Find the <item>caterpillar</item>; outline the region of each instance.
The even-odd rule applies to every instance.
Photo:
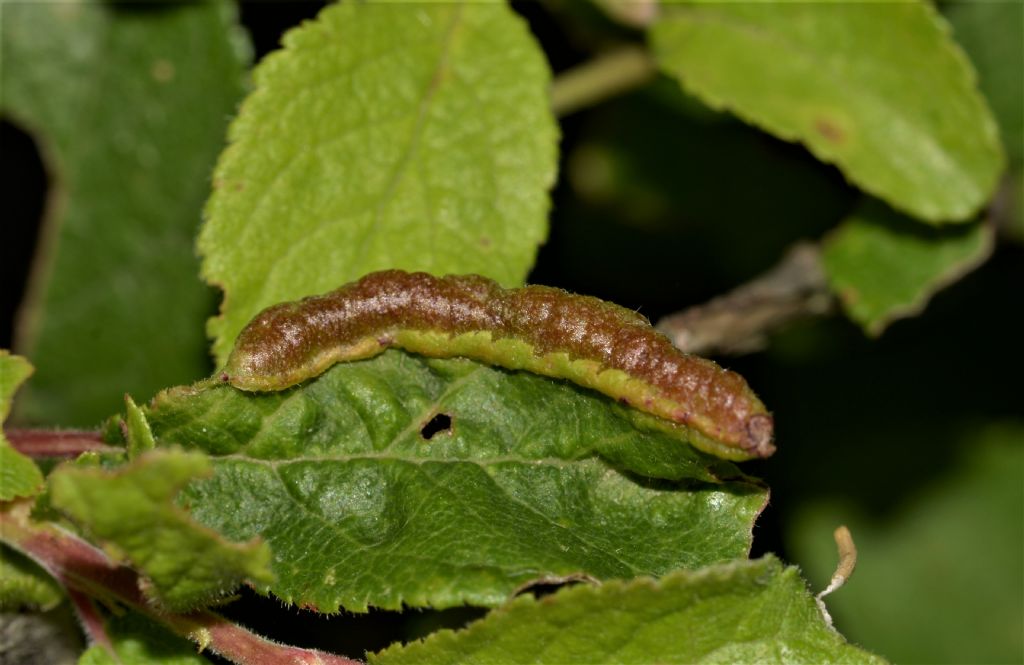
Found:
[[[335,363],[370,358],[392,347],[435,358],[465,357],[513,370],[523,370],[580,384],[655,417],[654,421],[708,453],[734,461],[772,455],[773,419],[742,377],[705,359],[680,352],[640,314],[599,299],[538,285],[509,289],[479,275],[434,276],[397,270],[374,272],[326,294],[271,306],[256,316],[241,332],[219,379],[245,391],[278,391],[319,375]]]

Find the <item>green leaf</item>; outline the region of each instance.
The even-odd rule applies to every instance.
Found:
[[[993,234],[990,226],[980,223],[958,228],[936,229],[925,228],[875,202],[869,201],[842,223],[823,243],[823,262],[832,288],[839,298],[847,314],[871,335],[878,336],[895,319],[914,315],[922,311],[932,295],[984,262],[992,252]]]
[[[8,501],[18,497],[32,496],[42,489],[44,481],[41,471],[31,459],[15,450],[10,444],[0,428],[0,501]],[[11,401],[16,389],[33,373],[33,368],[24,358],[11,355],[8,351],[0,349],[0,426],[4,423],[10,411]]]
[[[129,665],[133,664],[160,665],[209,665],[210,661],[197,653],[195,645],[185,639],[175,635],[141,615],[130,610],[123,610],[117,615],[105,617],[104,627],[117,658],[114,658],[105,646],[95,645],[82,654],[77,665]]]
[[[980,88],[991,105],[1000,126],[1002,141],[1010,162],[1010,167],[1004,177],[1000,192],[992,206],[992,220],[1006,235],[1024,244],[1024,41],[1021,27],[1024,23],[1024,4],[1013,2],[955,2],[943,7],[953,27],[957,41],[963,45],[978,71]]]
[[[947,17],[953,27],[956,39],[964,48],[978,72],[980,88],[990,104],[999,123],[1004,145],[1011,163],[1019,168],[1024,160],[1024,40],[1021,35],[1024,24],[1024,4],[1016,2],[955,2],[944,6]]]
[[[18,388],[33,372],[33,367],[25,358],[13,355],[8,350],[0,349],[0,425],[5,421],[10,412],[11,402],[14,394]]]
[[[131,397],[125,395],[126,414],[125,419],[128,454],[130,459],[134,459],[155,447],[155,441],[148,422],[143,411],[139,408]]]
[[[391,350],[371,360],[340,364],[309,383],[281,392],[252,395],[226,385],[175,389],[158,396],[146,412],[159,445],[184,445],[214,455],[215,477],[190,484],[183,494],[195,518],[235,541],[260,536],[273,547],[276,582],[268,589],[282,600],[326,611],[364,611],[368,607],[498,605],[522,585],[538,579],[585,574],[601,579],[656,575],[747,555],[752,524],[767,498],[765,490],[742,479],[733,465],[704,456],[667,434],[635,427],[630,410],[598,394],[535,375],[503,371],[466,360],[432,360]],[[425,426],[434,421],[435,430],[427,440]]]
[[[105,646],[95,645],[83,652],[78,662],[78,665],[117,665],[117,662]]]
[[[1004,164],[995,121],[975,86],[974,71],[948,34],[948,26],[931,6],[923,2],[879,3],[764,3],[700,3],[674,9],[653,27],[651,36],[658,65],[681,82],[684,88],[715,108],[725,109],[783,139],[803,143],[821,160],[836,164],[852,183],[902,210],[931,223],[969,220],[990,197]]]
[[[145,589],[156,601],[172,611],[193,609],[231,591],[244,580],[266,583],[272,579],[268,566],[271,554],[267,545],[254,540],[246,543],[228,542],[218,534],[198,524],[185,512],[171,501],[185,482],[210,473],[210,462],[202,455],[177,451],[153,451],[115,471],[66,465],[49,475],[52,505],[62,511],[102,544],[114,560],[127,560],[152,582],[152,588]]]
[[[125,391],[147,397],[163,387],[195,379],[209,372],[202,323],[213,306],[210,290],[196,277],[198,266],[193,243],[214,160],[223,140],[226,120],[241,94],[244,57],[240,57],[233,4],[224,2],[158,4],[144,10],[125,4],[95,0],[71,3],[4,3],[2,27],[3,59],[0,108],[5,116],[34,135],[47,166],[51,192],[34,279],[19,326],[18,346],[33,359],[38,371],[17,406],[19,420],[91,427],[118,408]]]
[[[225,290],[222,316],[209,322],[216,356],[223,363],[237,333],[262,307],[331,289],[379,268],[399,268],[443,273],[480,273],[511,287],[523,281],[546,234],[547,192],[555,176],[557,128],[548,105],[549,72],[542,54],[523,22],[502,3],[462,3],[420,5],[347,3],[327,7],[316,20],[286,34],[283,49],[267,57],[254,72],[255,90],[245,101],[230,131],[231,144],[218,163],[200,242],[205,279]]]
[[[576,586],[538,600],[530,596],[521,597],[461,631],[442,630],[415,644],[392,647],[369,658],[373,665],[398,665],[404,663],[789,663],[884,663],[880,658],[852,646],[826,624],[795,567],[785,568],[772,556],[760,560],[732,562],[699,570],[673,573],[660,580],[643,579],[592,586]]]
[[[57,606],[64,596],[59,584],[46,572],[24,555],[0,543],[0,611],[13,611],[26,608],[31,608],[45,611]]]
[[[32,496],[41,490],[43,486],[43,477],[41,472],[31,459],[15,450],[0,432],[0,501],[7,501],[20,497]]]
[[[899,663],[1015,663],[1024,657],[1024,426],[1019,422],[987,426],[965,436],[955,467],[902,505],[889,505],[885,511],[871,516],[841,500],[819,500],[812,503],[791,523],[790,544],[812,579],[824,584],[836,559],[829,535],[837,523],[847,523],[860,550],[857,569],[849,584],[827,599],[837,626],[853,639],[868,644]]]

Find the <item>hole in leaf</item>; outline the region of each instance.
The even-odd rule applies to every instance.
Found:
[[[438,413],[428,422],[421,428],[420,433],[424,440],[429,440],[439,433],[450,433],[452,426],[452,417],[444,413]]]

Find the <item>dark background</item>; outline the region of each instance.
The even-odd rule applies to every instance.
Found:
[[[551,233],[529,280],[604,297],[641,311],[651,319],[720,294],[769,268],[794,241],[817,238],[836,225],[860,198],[836,170],[815,160],[801,147],[784,143],[685,98],[673,84],[660,80],[645,89],[562,120],[560,181],[553,193]],[[799,324],[775,337],[766,352],[719,361],[743,374],[776,414],[779,451],[771,460],[744,464],[744,471],[764,479],[772,490],[771,505],[756,525],[754,555],[772,551],[789,561],[784,526],[801,504],[839,497],[881,516],[949,470],[956,458],[960,433],[972,424],[1022,416],[1024,261],[1022,246],[1001,241],[990,261],[936,296],[922,316],[896,323],[878,340],[867,339],[858,328],[840,316]],[[322,617],[247,594],[225,612],[291,643],[343,651],[357,657],[399,638],[408,639],[440,625],[456,625],[480,614],[476,609]],[[0,127],[4,216],[0,262],[0,347],[10,348],[15,311],[25,288],[46,193],[46,177],[31,138],[5,121]],[[538,3],[515,4],[541,41],[556,74],[615,41],[640,41],[640,35],[590,15],[569,30],[561,19],[577,10],[555,16]],[[316,15],[323,3],[263,2],[242,5],[242,19],[253,39],[258,58],[276,47],[282,30]]]

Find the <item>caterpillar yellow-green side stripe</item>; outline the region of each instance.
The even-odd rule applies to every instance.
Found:
[[[569,381],[600,392],[648,414],[699,449],[725,459],[740,460],[770,456],[774,451],[772,417],[741,376],[703,358],[682,353],[636,312],[598,299],[544,286],[505,289],[492,280],[476,275],[433,276],[428,274],[390,270],[373,273],[329,293],[271,307],[258,314],[242,332],[219,378],[246,391],[277,391],[324,373],[332,364],[373,357],[391,346],[434,358],[465,357],[513,370],[522,370]]]

